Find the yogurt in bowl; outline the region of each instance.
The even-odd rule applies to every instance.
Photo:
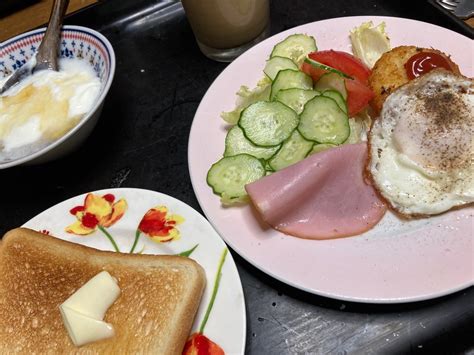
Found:
[[[101,88],[101,83],[91,67],[81,59],[61,59],[59,63],[60,71],[43,70],[35,73],[8,90],[0,98],[0,162],[10,161],[23,157],[41,149],[64,135],[78,123],[92,108],[99,96]]]
[[[115,60],[112,47],[105,37],[93,30],[77,26],[64,26],[61,41],[59,67],[59,72],[47,70],[39,71],[8,90],[0,96],[0,169],[26,163],[39,163],[54,159],[66,154],[75,148],[88,136],[98,119],[104,99],[111,84],[115,68]],[[17,69],[29,60],[33,60],[45,30],[39,29],[16,37],[3,43],[0,48],[0,86]]]

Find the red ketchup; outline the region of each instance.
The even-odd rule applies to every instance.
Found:
[[[408,78],[411,80],[422,75],[427,73],[432,70],[436,68],[443,68],[452,71],[452,69],[448,61],[441,55],[437,53],[431,52],[419,52],[411,57],[405,64],[405,68]]]

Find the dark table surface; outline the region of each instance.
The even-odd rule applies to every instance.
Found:
[[[201,55],[180,4],[169,0],[108,0],[67,18],[66,23],[88,26],[100,30],[114,46],[117,62],[115,78],[96,129],[81,148],[66,158],[39,166],[16,167],[0,172],[1,189],[0,208],[0,234],[20,225],[49,207],[71,197],[90,191],[113,187],[136,187],[164,192],[181,200],[201,211],[192,189],[187,166],[187,140],[195,111],[206,90],[227,64],[214,62]],[[372,305],[342,302],[312,295],[286,285],[264,274],[233,253],[240,273],[246,300],[247,320],[247,354],[350,353],[474,353],[474,288],[435,300],[401,305]],[[358,15],[371,15],[405,17],[436,24],[470,36],[469,31],[422,0],[408,2],[376,0],[328,1],[302,0],[271,0],[271,32],[276,33],[301,24],[334,17]]]

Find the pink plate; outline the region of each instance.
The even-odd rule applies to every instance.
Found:
[[[221,236],[232,248],[253,265],[279,280],[297,288],[319,295],[345,300],[372,303],[399,303],[430,299],[458,291],[474,284],[474,261],[473,222],[474,208],[465,208],[432,218],[410,221],[402,221],[389,212],[377,226],[368,232],[355,237],[324,241],[306,240],[288,236],[259,224],[249,206],[241,207],[223,208],[219,200],[206,183],[206,174],[211,165],[223,156],[226,126],[219,116],[222,111],[229,111],[233,109],[236,98],[235,94],[241,85],[253,87],[262,76],[262,69],[274,45],[289,35],[295,33],[306,33],[315,37],[319,48],[351,51],[349,31],[364,22],[373,21],[376,25],[384,21],[393,47],[401,45],[413,45],[436,48],[450,54],[466,76],[472,76],[473,44],[470,39],[454,32],[431,24],[406,19],[385,17],[347,17],[320,21],[297,27],[275,35],[246,52],[226,68],[209,88],[196,113],[190,135],[188,153],[189,169],[194,191],[205,214]]]

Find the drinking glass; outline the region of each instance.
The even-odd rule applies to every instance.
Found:
[[[226,62],[230,62],[245,51],[268,36],[269,32],[269,0],[182,0],[183,7],[194,34],[197,42],[203,54],[214,60]]]

